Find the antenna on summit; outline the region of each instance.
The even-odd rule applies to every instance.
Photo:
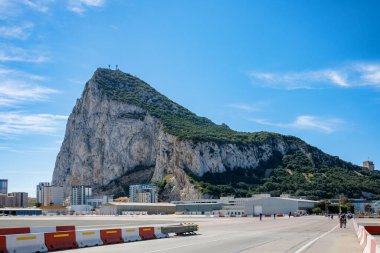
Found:
[[[108,66],[109,70],[111,66],[109,63]]]
[[[118,65],[116,63],[116,70],[118,70]]]

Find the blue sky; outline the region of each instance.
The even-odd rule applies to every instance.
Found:
[[[270,131],[297,136],[328,153],[357,164],[370,158],[380,167],[380,122],[380,1],[301,1],[278,1],[174,0],[152,1],[134,0],[0,0],[0,177],[9,179],[9,191],[26,191],[35,197],[35,186],[38,182],[51,180],[55,159],[63,139],[66,121],[85,84],[97,67],[118,66],[121,70],[137,75],[165,95],[199,115],[205,116],[217,123],[225,123],[235,130],[250,132],[257,131]]]

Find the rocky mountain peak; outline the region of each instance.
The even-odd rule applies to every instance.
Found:
[[[218,196],[236,191],[241,195],[249,195],[263,183],[266,178],[276,174],[277,169],[287,170],[291,176],[296,167],[301,164],[300,170],[307,168],[308,173],[299,172],[311,182],[312,178],[310,171],[318,171],[328,167],[337,166],[346,170],[352,170],[356,167],[328,155],[313,147],[296,137],[264,132],[249,133],[237,132],[224,125],[218,125],[206,118],[200,117],[161,94],[139,78],[121,71],[99,68],[87,83],[81,97],[77,102],[68,120],[64,141],[57,157],[53,175],[53,184],[64,186],[67,196],[72,185],[92,185],[96,193],[110,193],[120,195],[128,194],[128,184],[156,182],[160,187],[160,199],[165,200],[179,200]],[[296,191],[289,185],[290,191]]]

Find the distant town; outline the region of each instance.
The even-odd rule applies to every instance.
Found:
[[[8,193],[8,179],[0,179],[0,215],[74,215],[94,214],[103,215],[128,215],[151,214],[190,214],[240,216],[245,215],[301,213],[310,213],[321,214],[345,212],[351,212],[360,215],[380,215],[380,201],[376,201],[364,199],[349,199],[342,195],[338,196],[334,199],[315,201],[298,196],[293,196],[284,193],[279,197],[273,197],[269,194],[255,194],[248,198],[236,198],[232,196],[228,196],[217,199],[201,199],[174,201],[167,203],[158,201],[158,187],[154,184],[135,184],[129,186],[129,195],[116,198],[112,195],[94,195],[91,186],[85,185],[72,186],[70,196],[65,199],[64,187],[52,185],[48,182],[40,182],[36,187],[36,198],[29,198],[27,192],[14,192]],[[376,165],[371,161],[363,161],[363,167],[373,171]]]

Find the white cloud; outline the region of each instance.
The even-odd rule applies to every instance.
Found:
[[[227,107],[236,109],[246,111],[252,112],[253,111],[259,111],[258,106],[246,104],[228,104]]]
[[[47,13],[49,12],[49,8],[52,3],[56,1],[54,0],[0,0],[0,20],[7,20],[7,19],[19,16],[25,13],[25,11],[30,10],[34,10],[43,13]]]
[[[106,0],[69,0],[68,5],[68,9],[73,12],[80,14],[84,13],[87,9],[89,7],[101,7],[105,4]]]
[[[368,83],[380,86],[380,64],[358,64],[357,63],[356,68],[360,70],[362,74],[362,80]]]
[[[33,101],[37,101],[46,100],[50,94],[59,92],[50,88],[35,84],[35,82],[47,80],[44,77],[30,74],[6,68],[0,66],[0,107],[7,106],[13,106],[17,104]]]
[[[257,85],[267,86],[275,88],[292,89],[316,89],[331,86],[346,88],[365,86],[380,87],[380,63],[368,63],[354,63],[337,68],[325,69],[309,71],[291,72],[261,72],[253,71],[249,73],[253,83]]]
[[[30,34],[32,27],[33,29],[33,24],[31,23],[26,23],[26,24],[19,26],[0,26],[0,37],[5,38],[10,38],[23,39],[23,40],[28,38]]]
[[[21,2],[25,5],[32,9],[33,9],[40,12],[45,13],[49,11],[49,5],[55,0],[22,0]]]
[[[63,129],[68,117],[63,115],[43,114],[32,114],[28,115],[20,112],[0,112],[0,137],[6,138],[10,138],[16,135],[45,134],[51,134],[56,133],[59,129]]]
[[[338,130],[341,125],[345,123],[344,121],[338,118],[324,118],[316,116],[308,115],[299,115],[294,121],[290,123],[281,123],[271,122],[267,120],[263,119],[248,119],[258,124],[271,126],[280,128],[295,129],[315,131],[322,132],[328,134],[332,133]]]
[[[46,53],[35,50],[32,50],[20,48],[7,44],[0,44],[0,62],[15,62],[36,63],[40,63],[47,62],[49,59],[46,54]]]

